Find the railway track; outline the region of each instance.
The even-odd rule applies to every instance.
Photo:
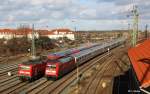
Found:
[[[12,56],[5,56],[0,58],[0,63],[4,63],[2,64],[9,62],[9,60],[15,60],[26,56],[26,54],[20,54],[22,55]]]
[[[117,66],[116,62],[113,67],[113,64],[111,68],[113,70],[106,70],[109,71],[101,76],[103,76],[100,80],[98,86],[97,84],[97,89],[95,90],[95,94],[101,94],[99,93],[104,94],[111,94],[113,91],[113,76],[114,78],[116,74],[117,75],[119,72],[118,68],[116,68]],[[102,87],[102,85],[105,81],[106,85],[106,87]],[[115,75],[112,75],[113,74]]]
[[[72,75],[71,75],[71,78],[69,78],[61,82],[59,82],[59,84],[56,85],[56,83],[53,84],[47,87],[43,90],[37,94],[43,93],[44,94],[52,93],[53,94],[54,93],[54,94],[60,93],[62,89],[63,90],[64,88],[71,83],[76,79],[76,77]],[[89,70],[85,66],[83,67],[86,71]],[[90,66],[90,69],[92,65],[96,64],[92,61],[92,63],[89,64],[93,64]],[[84,73],[84,71],[81,71],[81,69],[79,69],[80,70],[80,73]],[[34,94],[35,92],[34,93],[31,93],[31,94]],[[63,84],[66,83],[66,85]],[[99,61],[98,59],[97,61]],[[85,63],[86,65],[87,63]],[[100,58],[100,57],[99,57]],[[75,75],[75,74],[74,75]],[[68,75],[67,76],[68,76]],[[73,77],[72,77],[73,76]],[[30,94],[30,93],[29,94]]]
[[[51,93],[58,94],[56,93],[62,90],[63,88],[64,90],[64,86],[65,87],[74,81],[75,81],[76,77],[76,70],[73,71],[64,77],[60,80],[59,80],[52,84],[46,87],[45,89],[38,93],[39,94],[47,94]],[[81,75],[82,74],[89,69],[96,63],[101,59],[100,57],[102,56],[95,58],[95,59],[90,61],[79,67],[79,72],[80,70],[79,75]],[[106,56],[105,54],[104,57]],[[54,91],[56,90],[57,92]],[[100,59],[98,59],[98,58],[100,58]]]
[[[69,74],[64,77],[63,78],[58,80],[54,82],[55,81],[44,81],[46,80],[39,82],[39,83],[32,86],[27,89],[26,89],[23,91],[21,92],[25,92],[29,94],[35,94],[39,93],[40,94],[41,93],[46,94],[47,90],[47,88],[48,90],[50,86],[51,89],[56,89],[54,88],[61,84],[65,81],[66,81],[73,76],[76,72],[77,71],[73,71],[73,74]],[[91,61],[92,63],[95,59]],[[51,87],[54,86],[53,88]]]
[[[10,67],[6,69],[0,71],[0,75],[4,73],[9,71],[13,71],[17,70],[17,67]]]
[[[46,80],[47,82],[47,79],[43,77],[43,78],[37,80],[31,83],[27,82],[23,82],[26,83],[28,83],[23,86],[21,86],[21,87],[14,90],[9,93],[10,94],[15,94],[24,93],[28,93],[24,91],[26,90],[34,86],[34,85],[38,85],[44,83]],[[15,85],[15,87],[16,87],[16,86]],[[11,89],[11,88],[10,87],[10,89]]]
[[[91,91],[89,91],[85,94],[91,94],[89,93],[98,94],[100,93],[103,94],[102,91],[106,90],[103,88],[106,88],[102,86],[105,81],[107,87],[107,82],[108,84],[112,81],[111,76],[112,78],[114,71],[117,69],[113,68],[117,66],[112,64],[114,62],[111,60],[109,61],[107,62],[109,62],[108,67],[105,67],[107,68],[98,73],[96,78],[100,78],[96,80],[98,81],[95,81],[95,84],[94,81],[91,85],[93,86],[90,86]],[[107,78],[105,80],[105,74]],[[109,94],[112,92],[107,93]]]
[[[22,55],[20,55],[16,56],[8,57],[8,61],[6,62],[0,61],[3,63],[0,63],[0,81],[4,79],[6,79],[10,76],[8,76],[8,72],[11,72],[13,76],[14,75],[17,75],[18,65],[20,63],[26,61],[26,60],[28,57],[26,59],[22,59],[26,56]],[[5,58],[4,59],[5,61]]]
[[[109,58],[109,60],[106,60],[96,73],[95,73],[93,78],[91,78],[91,79],[87,86],[85,87],[83,87],[85,88],[81,90],[82,94],[95,94],[96,89],[97,87],[96,86],[100,83],[98,82],[102,79],[100,79],[104,73],[105,73],[108,68],[110,68],[113,57]],[[101,76],[101,77],[100,78],[100,76]],[[79,92],[80,92],[80,91],[79,90]]]
[[[63,81],[61,79],[61,82],[58,82],[58,84],[55,83],[51,85],[49,87],[45,87],[48,89],[41,91],[43,92],[38,93],[41,94],[39,93],[48,94],[50,93],[55,94],[60,93],[62,90],[74,81],[75,81],[76,77],[76,71],[73,73],[71,73],[73,74],[68,77]],[[89,69],[101,59],[98,59],[94,62],[85,63],[85,65],[81,66],[79,69],[80,72],[79,75],[85,72]]]
[[[4,65],[0,67],[0,71],[2,71],[9,68],[17,68],[17,64],[8,64],[10,65],[5,65],[4,67]]]
[[[12,65],[14,64],[10,64],[10,65],[2,67],[1,69],[0,67],[0,81],[9,77],[8,74],[9,71],[10,73],[11,71],[12,75],[17,75],[17,71],[18,67],[17,69],[17,64]]]
[[[17,73],[16,70],[13,72],[16,72],[13,76],[9,77],[6,79],[0,79],[0,86],[2,86],[2,88],[0,88],[0,93],[3,94],[14,94],[23,93],[27,94],[25,93],[32,94],[47,94],[51,93],[56,94],[60,93],[73,82],[75,81],[76,77],[76,70],[74,70],[60,79],[56,81],[47,81],[47,79],[43,77],[35,81],[30,83],[26,82],[22,82],[18,80],[16,73]],[[100,70],[103,67],[107,66],[107,63],[100,63],[99,61],[103,62],[103,61],[107,60],[108,56],[104,56],[107,55],[109,55],[106,53],[102,55],[95,58],[91,60],[79,67],[79,69],[80,73],[78,74],[83,74],[88,70],[92,68],[92,66],[93,66],[97,63],[99,63],[101,67]],[[0,70],[0,78],[4,76],[2,75],[1,74],[5,73],[9,70],[15,68],[15,65],[13,66],[9,65],[7,70],[7,65],[4,69],[6,70]],[[97,72],[99,75],[106,71],[107,70],[103,70],[102,73]],[[108,57],[113,58],[112,54],[109,54],[110,56]],[[115,66],[110,65],[112,66],[108,68],[108,70],[113,67]],[[102,83],[101,82],[100,80],[98,84]],[[90,86],[86,88],[91,88],[91,86]],[[117,48],[117,49],[121,49],[119,48],[121,47]],[[102,57],[104,58],[102,61]],[[97,92],[99,91],[95,91],[93,92]],[[115,48],[114,51],[116,51]]]
[[[73,80],[73,78],[69,81],[66,82],[61,85],[57,86],[59,87],[53,91],[52,90],[52,94],[59,94],[61,92],[74,81],[75,81],[76,77],[76,75]],[[105,56],[102,58],[97,59],[95,62],[91,62],[94,63],[88,66],[88,67],[81,70],[80,69],[81,72],[80,73],[84,74],[84,73],[90,69],[91,69],[92,66],[98,63],[101,63],[101,68],[102,67],[106,66],[108,64],[106,63],[102,63],[99,61],[104,58],[105,60],[106,58],[105,57],[107,56]],[[109,56],[112,57],[112,55]],[[102,60],[102,61],[103,61],[104,60]],[[92,94],[92,93],[91,92],[91,94]]]
[[[4,82],[8,81],[14,78],[17,78],[17,75],[13,75],[15,76],[7,77],[6,79],[2,79],[0,80],[0,84]]]
[[[2,73],[0,73],[0,76],[8,76],[8,72],[11,71],[12,75],[16,75],[17,74],[17,70],[19,69],[16,68],[14,69],[8,70]]]
[[[42,93],[44,91],[43,89],[48,87],[52,85],[54,82],[52,81],[48,81],[44,78],[41,78],[41,79],[34,81],[36,82],[29,83],[21,82],[18,80],[17,80],[13,82],[14,81],[9,81],[10,79],[6,79],[5,81],[7,82],[8,80],[11,84],[9,84],[9,86],[5,84],[1,90],[0,88],[0,93],[5,94],[9,93],[11,94],[15,94],[21,92],[26,92],[30,94],[33,94],[40,93],[42,89]],[[57,82],[59,81],[63,82],[63,79],[65,80],[67,78],[62,78],[62,79],[59,80],[55,82],[55,84],[59,85],[61,83]],[[13,76],[15,77],[10,78],[13,79],[17,79],[15,75]],[[95,59],[92,59],[94,60],[91,60],[92,63]],[[68,76],[67,74],[65,77]],[[73,72],[76,73],[76,71]],[[5,91],[6,90],[8,91]]]
[[[117,71],[118,73],[118,63],[115,62],[116,57],[114,55],[113,57],[109,57],[106,61],[102,63],[97,72],[94,72],[93,76],[92,74],[92,78],[90,78],[87,82],[85,78],[82,84],[83,84],[83,87],[79,86],[81,85],[77,86],[76,85],[75,89],[74,89],[69,93],[67,91],[67,94],[75,93],[76,94],[78,93],[77,92],[79,93],[77,94],[110,94],[112,93],[111,90],[112,92],[113,77],[115,77],[116,73]],[[64,90],[67,86],[66,84],[66,86],[64,85],[65,86],[59,86],[63,89],[60,89],[62,90],[56,89],[55,90],[52,94],[66,94],[66,92],[65,91],[67,90]],[[109,83],[109,88],[104,89],[102,86],[103,82],[107,83],[108,85]],[[78,87],[78,90],[78,91],[76,91],[77,89],[76,87]],[[68,86],[68,87],[72,87],[70,86]],[[110,90],[105,90],[108,89]],[[120,70],[119,72],[121,72]],[[61,87],[65,87],[63,88]],[[62,92],[63,91],[65,92]]]
[[[4,86],[0,88],[0,93],[3,93],[1,92],[6,91],[10,88],[16,86],[20,83],[22,82],[19,80],[15,80],[17,81],[11,82],[10,83],[6,85],[2,85]]]

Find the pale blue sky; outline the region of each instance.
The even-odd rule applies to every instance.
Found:
[[[0,0],[0,28],[15,28],[21,24],[27,24],[31,25],[33,22],[37,28],[45,29],[50,28],[48,29],[57,28],[65,28],[67,27],[71,29],[77,28],[77,30],[103,30],[122,29],[126,29],[128,25],[128,22],[131,23],[131,20],[126,17],[130,12],[132,10],[133,2],[137,5],[140,12],[140,29],[143,29],[145,24],[149,24],[150,22],[150,1],[148,0]],[[71,21],[73,20],[74,22]]]

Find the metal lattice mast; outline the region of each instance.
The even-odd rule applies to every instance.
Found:
[[[134,47],[136,45],[138,38],[138,22],[139,14],[137,8],[137,6],[133,6],[133,11],[132,9],[133,17],[133,25],[132,38],[132,46]]]
[[[36,57],[35,44],[35,40],[34,27],[34,23],[32,26],[32,58],[35,58]]]

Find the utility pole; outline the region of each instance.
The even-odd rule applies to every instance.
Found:
[[[78,94],[79,90],[78,92],[79,86],[79,65],[77,61],[76,62],[76,57],[75,59],[76,65],[77,69],[76,67],[77,77],[77,94]],[[77,31],[76,25],[75,24],[74,29],[76,37],[75,40],[76,40],[78,36]],[[77,21],[73,20],[71,21],[75,23]]]
[[[146,23],[145,30],[145,39],[149,38],[148,37],[148,25]]]
[[[76,69],[77,73],[77,85],[79,82],[79,70],[78,66],[79,68],[78,62],[76,62],[77,66],[77,71]],[[75,32],[77,35],[76,25],[75,27]]]
[[[32,26],[32,59],[35,59],[36,57],[35,44],[35,38],[34,27],[34,23]]]
[[[136,44],[138,40],[138,26],[139,14],[137,8],[137,6],[133,6],[133,11],[132,9],[133,17],[133,25],[132,38],[132,45],[133,47],[137,45]]]

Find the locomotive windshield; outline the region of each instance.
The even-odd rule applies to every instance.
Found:
[[[47,65],[46,70],[46,74],[55,74],[56,72],[56,65],[52,64],[54,65]]]
[[[47,68],[47,70],[54,71],[56,70],[56,65],[48,65]]]
[[[30,66],[20,66],[20,70],[30,70]]]

